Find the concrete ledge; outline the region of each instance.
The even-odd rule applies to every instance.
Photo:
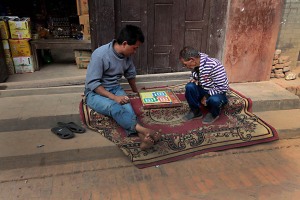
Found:
[[[252,108],[253,112],[276,110],[300,109],[300,100],[298,96],[290,92],[276,84],[270,81],[265,81],[263,82],[241,83],[236,83],[230,84],[230,87],[244,95],[252,100],[253,104]]]
[[[82,161],[120,157],[124,157],[125,155],[116,145],[98,133],[90,130],[88,130],[83,134],[76,134],[74,138],[64,140],[52,133],[50,129],[35,129],[37,130],[32,130],[8,132],[0,132],[0,170],[19,168],[25,167],[40,166],[65,163],[67,162]]]
[[[0,128],[1,126],[0,134],[1,132],[14,131],[26,130],[41,129],[48,129],[57,126],[57,122],[74,122],[78,124],[81,124],[80,116],[77,112],[73,114],[60,115],[48,116],[42,116],[32,117],[25,119],[20,118],[4,119],[0,120]]]
[[[70,162],[75,162],[110,159],[114,158],[117,159],[127,159],[130,164],[130,160],[126,156],[116,145],[97,133],[90,130],[83,134],[76,134],[76,137],[68,140],[62,140],[55,135],[48,129],[40,129],[36,130],[32,130],[11,132],[0,132],[0,170],[16,169],[20,168],[40,166],[47,166],[59,164],[64,164]],[[300,128],[294,128],[292,129],[276,129],[279,135],[279,139],[287,139],[300,137]],[[42,145],[41,148],[37,146]]]

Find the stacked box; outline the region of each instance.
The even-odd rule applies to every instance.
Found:
[[[89,0],[76,0],[77,9],[77,13],[80,17],[80,15],[84,15],[89,14],[88,1]]]
[[[30,45],[29,40],[25,39],[19,39],[21,40],[13,39],[9,39],[10,51],[11,51],[12,57],[27,57],[32,55]]]
[[[75,60],[76,58],[76,63],[78,67],[78,69],[87,69],[88,65],[90,61],[90,57],[76,57]]]
[[[4,51],[5,60],[7,67],[9,76],[10,75],[15,74],[14,63],[13,65],[12,54],[11,56],[9,41],[7,40],[2,40],[3,47]]]
[[[91,57],[92,52],[87,50],[74,50],[75,57]]]
[[[89,64],[92,52],[91,51],[81,50],[75,50],[74,53],[75,53],[75,57],[76,63],[79,69],[87,69],[88,65]]]
[[[11,19],[18,18],[15,16],[0,16],[0,39],[6,39],[6,40],[10,38],[9,26],[7,21]]]
[[[31,37],[31,31],[30,22],[30,18],[13,18],[15,19],[11,19],[8,21],[10,32],[11,38],[14,39],[30,39]]]
[[[90,32],[89,14],[88,1],[88,0],[77,0],[77,13],[79,17],[79,22],[82,28],[83,39],[85,40],[89,40],[91,39]]]
[[[34,72],[34,68],[32,60],[32,59],[31,55],[30,57],[17,57],[13,58],[13,60],[15,68],[16,73],[23,73]]]
[[[8,39],[9,37],[9,30],[7,22],[4,20],[0,20],[0,38],[3,39]]]
[[[32,55],[29,40],[27,39],[9,39],[9,41],[10,49],[13,60],[14,65],[16,74],[17,73],[23,73],[34,72],[34,66],[32,60]]]
[[[17,18],[17,16],[0,16],[0,38],[2,42],[4,51],[4,57],[7,68],[8,74],[10,75],[15,74],[14,64],[13,63],[12,56],[10,51],[10,47],[8,39],[10,39],[10,34],[8,20],[11,20]]]
[[[32,56],[31,49],[29,41],[31,38],[31,29],[30,18],[24,17],[26,18],[12,17],[8,20],[9,31],[10,33],[10,37],[8,40],[9,49],[11,56],[7,61],[9,63],[8,66],[10,72],[12,72],[11,67],[13,66],[15,74],[16,73],[21,73],[34,72],[34,68],[32,60]]]
[[[87,14],[83,15],[80,15],[79,18],[79,22],[82,27],[83,37],[84,40],[90,40],[90,30],[89,15]]]

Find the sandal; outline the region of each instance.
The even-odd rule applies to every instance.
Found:
[[[58,124],[57,122],[58,126],[62,127],[66,127],[67,128],[71,131],[77,133],[84,133],[85,131],[86,130],[82,127],[73,122],[66,123],[62,122],[58,122]]]
[[[62,139],[69,139],[74,137],[75,136],[74,133],[67,128],[65,127],[55,127],[51,129],[52,132]]]
[[[146,135],[140,145],[140,149],[143,150],[145,150],[151,148],[154,144],[154,140],[149,136],[151,135],[147,135],[147,137]]]

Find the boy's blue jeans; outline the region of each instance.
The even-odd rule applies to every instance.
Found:
[[[186,88],[185,97],[189,106],[192,111],[200,108],[201,103],[201,99],[207,94],[208,94],[208,91],[203,89],[202,87],[195,84],[195,83],[190,82],[186,85],[185,90]],[[209,111],[213,116],[214,117],[218,116],[220,113],[221,107],[226,104],[227,104],[228,100],[226,96],[226,93],[221,93],[223,94],[218,94],[210,96],[206,101],[207,107]]]
[[[126,130],[127,136],[137,132],[136,131],[137,117],[130,103],[129,103],[122,105],[113,100],[110,99],[106,97],[100,95],[92,91],[87,94],[86,95],[86,102],[89,107],[95,111],[101,114],[112,117],[118,124]],[[123,90],[121,86],[115,86],[117,87],[108,88],[104,88],[108,91],[112,93],[117,96],[125,96],[126,92]]]

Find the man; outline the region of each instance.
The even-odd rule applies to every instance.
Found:
[[[131,57],[137,50],[144,41],[144,35],[139,27],[132,25],[127,25],[121,30],[117,39],[113,39],[110,43],[104,45],[96,49],[92,54],[90,62],[87,69],[85,87],[85,93],[87,105],[98,113],[112,117],[119,125],[125,129],[127,136],[131,136],[137,133],[141,141],[140,148],[143,150],[147,149],[153,146],[154,142],[157,142],[160,138],[159,132],[146,128],[141,125],[137,122],[137,117],[131,105],[128,97],[119,82],[123,75],[127,79],[132,91],[137,93],[138,91],[135,80],[136,74],[136,70]]]
[[[207,107],[209,111],[207,115],[203,118],[203,124],[208,124],[212,123],[217,120],[220,114],[220,110],[222,106],[226,104],[228,100],[226,96],[226,93],[229,87],[228,84],[228,80],[224,66],[217,59],[208,57],[209,56],[198,51],[192,47],[184,47],[180,52],[179,58],[184,67],[191,69],[192,72],[190,82],[186,84],[185,90],[186,88],[185,96],[187,101],[190,108],[190,111],[185,117],[186,120],[190,120],[194,118],[199,118],[203,116],[200,108],[201,104]]]

